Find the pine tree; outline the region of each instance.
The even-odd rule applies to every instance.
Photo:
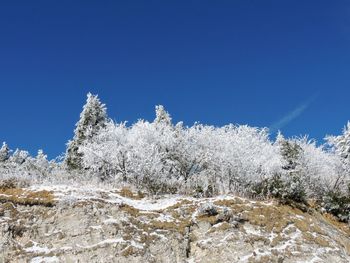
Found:
[[[27,161],[27,160],[30,156],[28,152],[23,150],[16,149],[12,156],[11,155],[10,161],[11,161],[16,164],[19,165],[20,165]]]
[[[282,170],[281,174],[275,174],[270,182],[270,191],[272,195],[283,200],[288,202],[291,200],[299,202],[305,202],[306,194],[305,188],[305,184],[302,172],[302,166],[303,150],[297,141],[285,139],[282,134],[279,133],[276,139],[276,144],[278,145],[282,159]]]
[[[323,201],[322,205],[325,210],[339,218],[342,221],[346,222],[350,222],[350,123],[349,120],[346,126],[345,126],[341,135],[337,136],[327,136],[326,139],[329,145],[332,146],[335,153],[339,158],[341,162],[341,169],[339,172],[334,184],[330,190],[323,197]]]
[[[80,120],[77,122],[75,131],[74,132],[74,136],[72,140],[68,142],[65,160],[66,165],[70,169],[82,169],[82,156],[83,156],[81,152],[79,152],[79,147],[85,142],[91,140],[93,136],[97,134],[100,129],[105,127],[108,120],[105,104],[101,103],[97,95],[92,95],[91,93],[87,93],[87,100],[80,115]]]
[[[282,140],[280,143],[280,152],[282,156],[284,163],[282,168],[286,171],[288,171],[292,173],[296,172],[297,169],[299,164],[300,164],[300,160],[302,149],[297,143],[292,141],[286,140]]]
[[[350,122],[348,122],[346,126],[343,130],[343,134],[339,136],[333,137],[328,137],[327,139],[330,144],[334,146],[335,150],[335,151],[341,159],[343,163],[343,166],[345,174],[349,176],[350,174]]]
[[[170,125],[172,124],[172,120],[170,114],[165,110],[164,106],[160,105],[158,105],[154,108],[156,108],[156,117],[154,121],[155,123],[162,124]]]
[[[42,149],[39,149],[37,155],[35,159],[36,163],[39,167],[43,167],[47,168],[47,167],[49,163],[47,159],[47,155],[45,154],[44,153]]]
[[[8,160],[10,156],[10,150],[6,143],[7,142],[3,142],[3,144],[0,150],[0,162],[4,162]]]

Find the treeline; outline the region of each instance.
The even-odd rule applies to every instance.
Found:
[[[76,127],[73,139],[67,143],[67,150],[62,162],[47,162],[42,153],[30,161],[38,166],[40,176],[52,176],[52,170],[60,169],[64,173],[77,178],[88,175],[106,183],[129,183],[146,190],[153,194],[172,193],[182,193],[202,197],[208,197],[220,194],[233,193],[258,198],[273,197],[285,202],[297,202],[305,205],[311,199],[322,209],[336,215],[340,220],[349,221],[350,203],[349,178],[350,174],[350,123],[339,136],[328,136],[324,145],[317,146],[316,142],[307,138],[285,138],[280,133],[273,142],[269,137],[268,129],[231,124],[221,127],[210,126],[197,123],[190,127],[184,126],[182,122],[174,124],[168,112],[161,106],[156,106],[156,116],[153,122],[141,120],[130,126],[125,123],[116,123],[108,118],[106,109],[97,96],[89,94]],[[22,167],[26,162],[15,162],[16,154],[9,156],[9,151],[4,145],[0,152],[0,163],[16,163]],[[40,159],[44,167],[38,164]]]

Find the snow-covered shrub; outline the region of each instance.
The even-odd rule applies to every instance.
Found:
[[[0,189],[7,189],[16,188],[16,182],[15,178],[7,178],[9,179],[4,179],[0,180]]]
[[[197,214],[200,216],[215,216],[219,214],[218,209],[218,207],[214,205],[214,204],[210,202],[205,202],[207,203],[201,204],[201,205],[198,209]]]
[[[323,196],[321,206],[325,211],[332,214],[337,217],[340,221],[346,222],[350,222],[350,197],[349,192],[345,194],[338,191],[329,191]]]
[[[327,136],[326,139],[328,143],[332,148],[336,155],[338,155],[342,162],[343,166],[342,165],[344,175],[347,177],[346,180],[349,180],[350,174],[350,123],[349,121],[345,127],[344,126],[343,132],[341,135],[337,136]]]
[[[31,184],[29,183],[42,182],[43,178],[51,176],[51,172],[54,167],[61,167],[61,165],[53,161],[49,162],[46,155],[44,154],[42,150],[38,150],[38,155],[34,158],[26,151],[21,150],[17,149],[13,154],[9,154],[5,162],[0,162],[0,180],[5,180],[11,181],[16,180],[18,186],[25,186]],[[8,154],[12,152],[6,145]],[[64,170],[60,168],[60,172]]]
[[[1,148],[0,149],[0,162],[4,162],[8,160],[10,156],[10,150],[6,143],[4,141],[3,144]]]
[[[276,173],[270,178],[261,181],[254,185],[253,192],[258,196],[270,196],[286,200],[288,199],[300,202],[304,202],[308,199],[313,199],[320,202],[325,194],[336,189],[341,189],[346,192],[346,186],[340,177],[341,163],[339,158],[331,152],[327,151],[323,145],[317,146],[315,141],[309,140],[305,137],[286,140],[281,134],[277,138],[275,145],[279,149],[282,160],[282,166],[280,172]]]
[[[267,130],[243,125],[229,125],[221,127],[209,126],[197,123],[190,127],[184,127],[181,122],[174,126],[171,122],[171,117],[162,106],[156,106],[156,119],[152,122],[141,120],[131,126],[127,127],[125,123],[117,124],[110,121],[92,137],[81,145],[78,152],[83,156],[82,163],[83,170],[98,176],[102,180],[112,180],[116,182],[127,182],[147,189],[153,194],[166,193],[191,193],[198,197],[208,197],[223,193],[231,192],[263,197],[270,196],[281,199],[303,202],[308,198],[318,199],[323,193],[327,192],[332,184],[339,184],[339,159],[331,152],[326,151],[322,146],[317,147],[315,142],[302,138],[285,139],[282,135],[278,136],[276,142],[271,141]]]
[[[301,166],[302,172],[306,179],[305,181],[307,194],[308,198],[319,200],[324,196],[326,192],[336,191],[347,192],[347,184],[343,177],[341,170],[342,164],[340,158],[336,155],[326,150],[324,145],[317,146],[315,141],[309,140],[302,138],[299,143],[303,150],[303,157],[301,160]]]
[[[28,152],[23,150],[16,149],[16,150],[10,158],[10,162],[12,162],[19,165],[23,164],[27,159],[30,156]]]
[[[231,209],[224,207],[217,216],[217,223],[225,222],[232,223],[233,223],[236,227],[241,220],[242,220],[239,215],[234,215]]]
[[[7,177],[9,178],[4,178],[0,179],[0,189],[3,190],[17,188],[26,187],[30,185],[30,181],[25,179],[26,178],[16,177]]]
[[[127,129],[125,124],[114,124],[113,122],[109,122],[90,142],[82,145],[78,150],[85,156],[82,160],[82,166],[86,169],[93,173],[103,180],[110,179],[121,181],[121,180],[125,181],[128,167],[128,161],[127,154],[129,154],[126,149],[127,145]]]
[[[83,144],[79,149],[83,157],[83,167],[96,174],[101,178],[122,181],[128,181],[148,189],[153,193],[171,192],[169,193],[182,192],[189,193],[195,191],[195,196],[212,196],[219,193],[236,192],[243,192],[247,190],[245,186],[249,184],[270,176],[281,168],[281,163],[278,151],[270,141],[266,130],[244,126],[231,125],[217,128],[196,123],[193,127],[185,127],[180,123],[175,126],[171,124],[169,114],[165,114],[164,107],[159,107],[163,114],[156,113],[158,118],[152,123],[141,120],[130,127],[126,127],[125,124],[116,124],[110,122],[94,136],[92,140]],[[168,118],[159,118],[164,114]]]
[[[330,163],[334,165],[336,164],[336,168],[332,169],[334,174],[330,178],[328,177],[321,181],[327,184],[326,190],[319,197],[321,203],[321,207],[326,211],[338,217],[341,221],[348,222],[350,221],[350,122],[348,122],[344,129],[342,134],[338,136],[327,136],[326,139],[331,151],[333,159]],[[321,168],[326,167],[326,163],[322,163]]]

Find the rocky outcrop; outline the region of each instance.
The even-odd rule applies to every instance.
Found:
[[[165,196],[161,198],[147,198],[124,190],[84,189],[65,186],[47,187],[40,186],[24,189],[0,190],[0,262],[178,262],[350,262],[350,231],[348,225],[340,223],[327,215],[323,215],[312,209],[305,211],[285,205],[281,205],[274,201],[254,201],[233,196],[197,199],[178,196]]]

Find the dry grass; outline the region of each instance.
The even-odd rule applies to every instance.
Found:
[[[139,217],[141,215],[140,210],[135,208],[132,206],[125,204],[121,204],[119,207],[121,210],[134,217]]]
[[[323,216],[326,222],[332,225],[338,229],[344,232],[349,236],[350,236],[350,228],[349,224],[341,222],[333,215],[328,213],[324,213]]]
[[[124,197],[125,197],[136,200],[140,200],[144,198],[145,196],[143,192],[139,191],[136,193],[134,193],[134,192],[130,190],[131,189],[127,187],[123,187],[120,191],[116,191],[116,193]]]
[[[216,216],[200,215],[199,217],[198,215],[196,219],[200,222],[206,222],[211,224],[212,226],[216,224],[217,222],[218,221]]]
[[[233,226],[227,222],[222,222],[221,224],[215,227],[213,227],[207,232],[209,233],[213,233],[218,231],[219,232],[223,232],[227,230],[229,230],[233,228]]]
[[[48,191],[31,191],[19,188],[9,188],[7,189],[0,189],[0,202],[2,203],[11,202],[15,204],[24,205],[31,205],[29,206],[38,205],[50,207],[54,205],[55,203],[54,196],[52,192]]]
[[[183,234],[185,233],[187,227],[191,226],[193,223],[191,219],[185,219],[181,220],[178,220],[169,222],[165,221],[153,220],[149,223],[150,228],[156,230],[164,230],[177,232]]]

